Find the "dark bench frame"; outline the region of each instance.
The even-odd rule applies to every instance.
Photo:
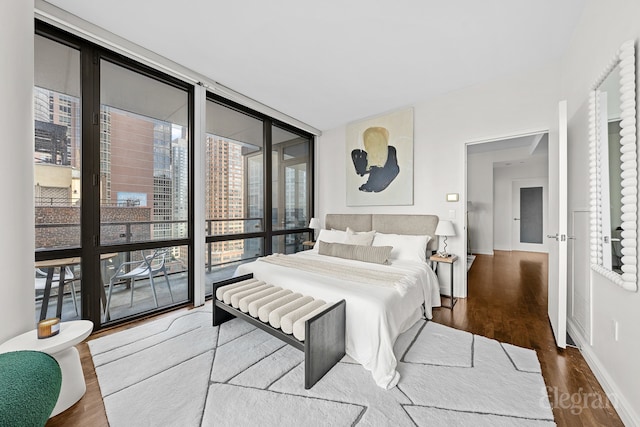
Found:
[[[268,324],[221,301],[217,300],[216,295],[217,288],[253,278],[253,274],[248,274],[213,284],[213,326],[217,326],[236,317],[244,320],[301,351],[305,353],[305,389],[309,389],[319,380],[339,361],[345,356],[345,335],[346,301],[342,300],[334,304],[305,322],[305,341],[301,342],[292,335],[284,333],[281,329],[275,328]]]

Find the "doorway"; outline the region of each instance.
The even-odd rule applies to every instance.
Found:
[[[548,252],[544,231],[547,227],[548,209],[548,132],[540,132],[534,134],[468,144],[466,150],[466,173],[467,235],[468,253],[476,254],[493,255],[494,250]],[[524,195],[524,213],[521,204],[523,195]],[[521,213],[526,215],[523,223]]]

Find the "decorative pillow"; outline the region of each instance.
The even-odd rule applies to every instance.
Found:
[[[393,248],[389,246],[379,246],[375,247],[371,246],[355,245],[336,243],[327,243],[323,241],[319,241],[319,254],[324,255],[372,263],[383,264],[390,264],[390,255]]]
[[[393,248],[390,257],[391,260],[405,260],[426,262],[426,247],[431,238],[430,236],[424,235],[406,235],[390,234],[376,233],[372,245],[375,246],[392,246]]]
[[[314,245],[314,249],[318,249],[318,242],[321,240],[325,242],[332,243],[343,243],[346,241],[347,235],[346,231],[331,229],[333,230],[322,229],[319,234],[316,240],[316,244]]]
[[[371,246],[375,235],[375,231],[363,232],[356,232],[348,227],[346,233],[347,231],[347,237],[344,243],[349,244],[358,245]]]

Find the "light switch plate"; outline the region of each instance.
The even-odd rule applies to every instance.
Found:
[[[449,210],[448,218],[451,219],[455,219],[456,217],[456,210],[452,209]]]

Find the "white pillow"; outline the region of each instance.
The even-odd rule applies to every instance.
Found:
[[[335,230],[336,229],[329,230],[325,229],[321,229],[313,249],[318,249],[318,242],[321,240],[327,243],[345,243],[347,236],[347,231]]]
[[[372,246],[393,246],[393,249],[389,258],[393,260],[405,260],[426,262],[426,247],[431,238],[430,236],[424,235],[406,235],[390,234],[376,233],[373,241]]]
[[[375,231],[363,232],[356,232],[348,227],[347,230],[347,237],[344,243],[354,245],[371,246],[375,235]]]

